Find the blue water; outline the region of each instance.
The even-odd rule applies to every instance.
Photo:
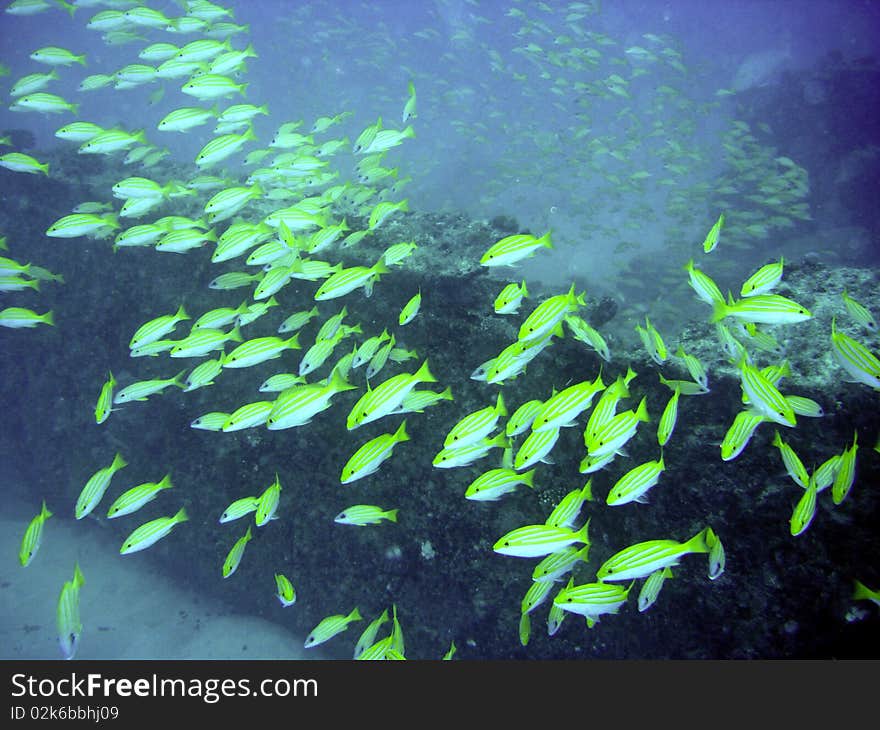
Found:
[[[0,135],[50,167],[49,177],[0,169],[0,226],[13,258],[63,274],[66,284],[42,282],[41,292],[0,293],[0,305],[54,310],[57,327],[0,331],[0,393],[4,407],[1,454],[19,478],[16,494],[37,509],[45,497],[60,520],[73,520],[73,506],[88,477],[122,452],[131,465],[117,475],[97,515],[124,489],[172,472],[176,486],[130,517],[102,523],[122,540],[135,526],[186,507],[191,519],[147,551],[118,559],[154,562],[171,579],[275,621],[274,572],[286,572],[297,587],[298,603],[284,613],[285,626],[304,636],[322,617],[359,608],[365,619],[325,646],[346,658],[367,622],[396,603],[411,658],[439,658],[454,640],[462,658],[877,656],[877,607],[850,599],[855,578],[878,589],[877,391],[847,381],[830,356],[831,319],[877,354],[878,336],[847,319],[839,293],[844,289],[877,314],[879,124],[876,118],[880,8],[870,2],[518,2],[320,3],[259,0],[225,4],[248,30],[231,36],[232,47],[257,52],[234,77],[248,89],[216,103],[268,105],[252,122],[257,141],[208,171],[239,185],[269,160],[245,166],[245,154],[266,146],[283,123],[301,121],[304,135],[320,116],[349,115],[314,140],[348,139],[327,167],[339,177],[285,199],[252,202],[238,214],[248,222],[355,177],[354,139],[381,116],[384,128],[402,130],[409,81],[418,93],[414,133],[380,162],[408,182],[381,194],[409,205],[356,248],[331,247],[315,255],[332,263],[371,266],[386,246],[412,239],[421,246],[410,262],[378,280],[371,298],[360,290],[324,304],[300,337],[304,349],[253,368],[223,371],[215,386],[126,405],[97,426],[93,406],[109,370],[122,385],[191,370],[199,361],[129,357],[128,342],[136,327],[183,304],[194,318],[210,309],[252,302],[252,288],[221,292],[207,288],[217,274],[246,268],[243,260],[211,265],[212,245],[181,255],[112,248],[112,239],[48,238],[45,229],[85,200],[120,204],[112,185],[131,175],[184,183],[200,173],[192,161],[212,135],[212,123],[182,134],[157,131],[157,122],[177,107],[212,106],[179,92],[186,78],[161,80],[129,89],[76,90],[85,75],[118,71],[151,42],[182,44],[202,37],[140,27],[140,39],[113,45],[85,24],[106,5],[80,7],[72,17],[55,6],[32,16],[0,15],[2,93],[24,75],[50,70],[28,56],[47,44],[86,54],[87,64],[58,68],[59,79],[43,90],[80,104],[78,115],[0,109]],[[599,564],[626,545],[654,538],[685,540],[710,523],[728,550],[727,573],[710,583],[702,556],[688,556],[648,613],[636,611],[637,583],[626,607],[589,630],[572,615],[554,637],[546,634],[547,601],[532,614],[532,639],[522,647],[517,627],[533,561],[493,554],[494,540],[518,526],[542,522],[561,496],[583,485],[581,428],[564,429],[551,462],[537,465],[536,487],[484,504],[463,499],[468,483],[501,461],[497,450],[473,466],[441,471],[430,464],[447,431],[465,414],[494,403],[499,388],[470,379],[472,370],[512,342],[523,319],[542,299],[565,292],[573,281],[589,295],[584,315],[608,338],[614,356],[609,364],[568,336],[502,389],[510,409],[602,372],[607,385],[631,365],[639,374],[626,409],[646,394],[652,420],[608,469],[593,476],[597,501],[584,507],[577,525],[591,517],[592,558],[575,572],[577,583],[593,581]],[[790,513],[803,491],[784,473],[768,423],[738,460],[721,462],[717,447],[741,405],[738,380],[682,270],[690,257],[733,293],[755,268],[784,256],[788,267],[780,293],[803,302],[816,315],[810,323],[775,327],[782,353],[755,352],[762,366],[792,360],[791,392],[820,401],[827,415],[783,430],[810,470],[860,436],[853,494],[837,508],[824,491],[811,529],[796,539],[789,534]],[[321,322],[345,305],[360,330],[309,381],[326,377],[339,356],[386,328],[419,358],[390,366],[370,386],[429,360],[440,389],[450,386],[456,399],[407,417],[411,437],[377,473],[346,487],[338,483],[343,464],[367,439],[397,430],[398,415],[349,432],[345,416],[367,385],[361,369],[351,376],[360,390],[343,393],[307,427],[278,431],[256,428],[225,434],[191,429],[193,418],[263,398],[256,387],[271,374],[295,369]],[[678,364],[654,365],[633,329],[649,315],[674,353],[678,344],[700,354],[712,372],[712,393],[684,400],[680,427],[665,454],[668,469],[647,504],[608,508],[605,494],[630,467],[660,457],[654,429],[669,395],[656,376],[688,377]],[[112,156],[81,155],[54,131],[76,119],[138,131],[169,155],[150,168]],[[224,581],[219,569],[247,520],[218,526],[218,516],[233,499],[263,492],[278,472],[283,487],[277,520],[256,530],[238,572]],[[552,230],[554,246],[510,270],[479,267],[483,251],[508,233]],[[242,332],[248,338],[274,335],[284,316],[313,307],[316,284],[297,280],[277,293],[278,307]],[[332,522],[336,513],[357,502],[400,508],[398,523],[352,528]],[[171,201],[141,219],[121,218],[122,230],[170,214],[197,216],[213,191]],[[513,318],[492,314],[492,300],[507,281],[524,281],[532,294]],[[362,207],[340,200],[331,219],[363,230],[376,197]],[[397,313],[420,287],[424,310],[412,324],[398,328]],[[717,251],[703,255],[702,240],[721,212],[727,219]],[[148,6],[178,18],[182,3],[156,2]],[[49,594],[45,614],[51,622],[57,596]],[[87,633],[103,619],[83,617]],[[100,530],[91,518],[73,526]]]

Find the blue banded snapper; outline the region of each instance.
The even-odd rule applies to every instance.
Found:
[[[252,538],[252,532],[249,525],[245,534],[236,541],[228,553],[222,567],[222,575],[224,579],[229,577],[237,571],[244,553],[247,544]]]
[[[77,562],[75,566],[73,579],[64,583],[60,592],[56,612],[56,624],[61,651],[64,658],[69,660],[75,656],[83,629],[80,617],[79,596],[80,591],[85,582],[84,577]]]
[[[363,619],[362,618],[356,606],[349,615],[335,615],[329,616],[321,620],[309,633],[304,643],[304,648],[311,648],[327,641],[347,629],[349,624]]]
[[[41,545],[44,527],[46,520],[54,514],[48,510],[45,500],[43,500],[40,512],[29,522],[22,539],[19,552],[19,561],[22,567],[27,567],[31,562],[35,556]]]
[[[179,511],[173,515],[152,520],[135,529],[124,541],[119,552],[123,555],[141,551],[148,548],[169,534],[176,525],[189,520],[185,507],[181,507]]]
[[[584,616],[588,627],[592,628],[599,619],[601,615],[618,613],[619,609],[626,601],[633,584],[626,588],[602,582],[575,585],[573,577],[566,586],[554,599],[554,604],[566,611]]]
[[[601,581],[621,581],[648,576],[656,570],[677,565],[685,555],[696,553],[709,553],[711,548],[709,544],[710,536],[714,534],[710,527],[706,527],[690,539],[683,543],[668,539],[650,540],[635,544],[620,551],[605,561],[597,571],[597,578]]]

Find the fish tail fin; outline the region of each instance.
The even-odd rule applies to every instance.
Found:
[[[552,238],[552,229],[547,231],[544,235],[540,237],[537,241],[540,245],[549,249],[553,249]]]
[[[582,542],[589,545],[590,543],[588,535],[588,529],[590,524],[591,518],[588,518],[586,522],[582,527],[576,534],[578,541]]]
[[[179,523],[180,522],[188,521],[189,517],[185,509],[185,507],[181,507],[179,511],[174,515],[174,521]]]
[[[359,386],[350,383],[338,370],[334,370],[331,376],[330,385],[334,392],[340,392],[355,389]]]
[[[713,301],[713,313],[710,320],[713,324],[719,322],[729,315],[729,306],[723,301]]]
[[[284,342],[286,349],[302,349],[298,339],[299,334],[298,332]]]
[[[647,410],[646,401],[646,397],[643,397],[639,404],[635,414],[638,420],[644,422],[650,422],[650,418]]]
[[[410,438],[406,430],[406,420],[404,420],[393,436],[393,440],[396,442],[408,441]]]
[[[529,487],[534,489],[534,477],[536,470],[534,468],[521,475],[520,480],[521,478],[522,483]]]
[[[504,403],[502,391],[499,391],[497,399],[495,411],[498,416],[507,417],[508,413]]]
[[[507,437],[505,432],[501,430],[497,435],[490,443],[494,446],[506,449],[511,448],[511,439]]]
[[[73,582],[76,588],[81,588],[85,584],[85,580],[82,572],[77,561],[75,565],[74,576]]]
[[[437,380],[431,372],[429,368],[428,360],[426,359],[417,371],[412,377],[419,382],[425,383],[432,382],[438,382]]]
[[[685,546],[689,552],[696,553],[709,553],[711,548],[709,540],[716,540],[717,538],[711,528],[707,526],[687,542]]]
[[[128,462],[122,457],[121,453],[117,452],[114,457],[113,461],[110,468],[114,471],[118,470],[128,465]]]
[[[594,497],[592,493],[592,479],[590,479],[585,485],[582,490],[581,493],[582,498],[586,501],[594,501]]]
[[[41,511],[40,515],[44,520],[47,519],[54,514],[47,508],[45,500],[43,500],[42,503]]]
[[[397,518],[398,510],[397,508],[387,511],[385,516],[391,521],[397,523]]]

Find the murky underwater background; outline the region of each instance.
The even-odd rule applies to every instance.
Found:
[[[457,658],[736,658],[878,656],[878,606],[853,597],[855,580],[880,590],[880,395],[870,384],[854,382],[832,354],[832,325],[878,355],[878,334],[854,319],[842,292],[878,315],[880,136],[879,12],[875,3],[664,2],[231,2],[73,2],[73,14],[52,0],[12,3],[0,19],[3,63],[0,158],[14,151],[48,164],[48,174],[0,169],[2,257],[46,268],[37,290],[0,291],[0,306],[53,312],[55,326],[0,330],[1,466],[9,511],[3,514],[2,625],[4,657],[59,657],[55,614],[61,585],[82,568],[82,634],[77,657],[182,656],[269,656],[349,658],[366,624],[395,605],[408,659],[442,658],[454,641]],[[185,392],[173,385],[143,402],[124,403],[97,425],[94,406],[110,371],[120,389],[137,381],[187,374],[209,358],[130,357],[129,341],[146,321],[184,309],[188,315],[167,337],[182,341],[195,319],[214,308],[259,305],[254,282],[230,291],[208,286],[225,272],[263,273],[243,255],[215,264],[213,239],[180,254],[117,241],[125,231],[172,215],[200,218],[218,239],[232,224],[252,224],[312,197],[323,201],[320,225],[293,231],[297,241],[346,221],[338,240],[303,257],[346,267],[373,267],[393,244],[413,242],[418,248],[364,289],[316,302],[320,282],[290,277],[263,315],[239,329],[245,339],[275,336],[286,317],[317,306],[318,314],[299,331],[300,348],[248,368],[224,368],[209,386]],[[494,542],[519,526],[543,523],[559,500],[590,480],[594,499],[581,508],[575,527],[589,518],[590,557],[573,568],[575,584],[590,583],[605,560],[629,545],[651,539],[687,540],[709,525],[724,543],[726,570],[710,581],[704,555],[685,555],[650,610],[638,611],[639,578],[625,605],[590,628],[574,613],[550,636],[546,620],[560,581],[528,615],[532,628],[524,636],[522,604],[537,560],[497,554]],[[610,465],[583,473],[585,411],[535,468],[534,484],[487,503],[464,498],[469,483],[502,463],[501,447],[465,467],[442,469],[431,465],[451,428],[468,413],[506,401],[494,435],[521,404],[598,376],[608,386],[631,368],[636,374],[617,410],[635,409],[644,396],[649,419]],[[261,425],[226,433],[192,428],[194,419],[278,396],[257,390],[273,373],[295,373],[322,324],[344,308],[351,332],[305,380],[318,384],[357,345],[388,330],[400,355],[369,380],[370,387],[428,362],[436,381],[417,388],[452,394],[420,412],[393,414],[350,431],[345,419],[367,387],[366,367],[350,370],[351,385],[307,425],[275,431]],[[718,448],[743,405],[740,372],[683,269],[690,259],[728,295],[760,266],[783,258],[784,276],[774,292],[798,301],[813,314],[807,321],[758,327],[761,337],[728,323],[760,368],[789,362],[781,391],[815,400],[825,415],[799,418],[794,428],[764,422],[738,457],[723,461]],[[495,385],[473,378],[474,371],[516,341],[521,324],[538,304],[572,287],[587,300],[577,313],[605,337],[609,361],[566,329],[518,375]],[[236,91],[210,99],[181,93],[190,75],[155,77],[162,61],[138,58],[150,44],[228,39],[232,49],[253,51],[225,75]],[[665,470],[643,504],[606,505],[609,490],[629,469],[661,457],[657,425],[673,391],[659,379],[690,381],[678,348],[698,357],[709,373],[709,392],[681,397],[674,433],[662,450]],[[809,529],[793,537],[789,522],[805,491],[788,474],[773,440],[777,429],[810,472],[857,441],[853,488],[838,505],[822,490]],[[13,86],[24,76],[53,70],[29,56],[49,45],[86,58],[59,66],[42,91],[79,106],[49,113],[14,107]],[[221,134],[245,135],[248,125],[215,131],[216,115],[234,104],[266,105],[250,121],[254,138],[211,167],[193,164],[207,142]],[[395,432],[405,417],[409,436],[373,475],[342,485],[342,466],[369,439]],[[116,152],[90,155],[55,131],[78,120],[146,136]],[[482,254],[507,235],[551,231],[552,244],[511,268],[480,266]],[[105,204],[119,221],[88,236],[50,237],[46,230],[86,201]],[[263,493],[277,477],[282,489],[275,519],[256,527],[253,515],[219,525],[219,517],[234,500]],[[117,555],[118,547],[137,526],[182,508],[190,518],[142,553]],[[174,485],[132,515],[107,520],[107,508],[124,490],[170,473]],[[76,521],[74,507],[87,480],[120,453],[126,462],[91,515]],[[130,215],[112,187],[135,175],[168,187],[145,213]],[[356,606],[363,618],[316,650],[303,650],[303,639],[326,615],[348,615]],[[380,118],[382,130],[412,130],[378,158],[352,151],[358,137]],[[39,553],[23,568],[14,553],[44,498],[50,510]],[[356,503],[397,510],[397,521],[364,526],[336,524],[333,517]],[[261,187],[226,219],[205,218],[205,205],[220,189]],[[209,121],[186,132],[161,131],[158,123],[183,106],[214,110]],[[526,281],[528,294],[516,314],[495,314],[493,303],[505,284]],[[636,333],[648,318],[664,338],[669,357],[656,363]],[[192,618],[193,606],[223,626],[208,643],[184,643],[206,627]],[[223,562],[250,525],[252,536],[234,573],[223,579]],[[281,606],[274,575],[286,574],[297,591],[294,605]],[[371,226],[376,205],[405,200],[408,207]],[[399,325],[400,309],[420,290],[422,307],[411,323]],[[721,213],[725,218],[716,249],[704,254],[703,241]],[[85,78],[107,73],[102,88],[80,90]],[[276,220],[263,241],[281,240]],[[511,441],[515,456],[527,433]]]

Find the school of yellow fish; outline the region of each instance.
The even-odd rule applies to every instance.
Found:
[[[254,132],[254,119],[271,114],[272,102],[247,98],[247,60],[259,57],[229,8],[203,0],[180,0],[177,16],[126,0],[12,0],[5,13],[20,16],[67,11],[76,23],[93,7],[86,24],[109,44],[135,47],[130,64],[118,69],[94,69],[88,55],[56,45],[33,50],[34,71],[11,86],[11,110],[73,117],[54,134],[84,155],[108,155],[133,169],[98,201],[85,201],[47,228],[48,237],[107,241],[107,248],[152,247],[157,251],[202,256],[209,245],[213,264],[236,261],[247,270],[218,272],[210,287],[222,291],[251,288],[250,300],[202,312],[147,312],[128,343],[132,356],[188,360],[180,368],[168,363],[168,377],[117,384],[109,362],[106,382],[95,386],[93,405],[96,424],[161,393],[222,386],[224,371],[298,357],[296,372],[280,372],[253,387],[262,397],[228,412],[212,411],[195,418],[191,427],[221,433],[263,428],[278,430],[305,426],[328,409],[347,410],[347,431],[386,418],[386,433],[361,443],[350,434],[350,458],[340,466],[339,484],[349,484],[394,467],[386,461],[406,458],[409,419],[455,398],[455,384],[443,383],[431,366],[431,354],[400,347],[405,327],[418,327],[422,306],[438,306],[428,288],[410,292],[397,320],[369,328],[357,319],[357,302],[393,289],[395,270],[406,266],[420,241],[397,242],[367,265],[345,266],[341,260],[393,217],[409,212],[398,167],[386,167],[386,156],[402,145],[417,144],[417,83],[411,83],[388,113],[364,126],[354,139],[329,136],[357,113],[350,109],[311,121],[284,121],[268,141]],[[515,379],[558,338],[571,337],[616,368],[606,338],[588,322],[587,299],[573,285],[539,302],[520,320],[517,337],[488,361],[474,364],[472,379],[486,383],[486,404],[452,422],[427,470],[461,468],[496,454],[501,462],[461,487],[466,500],[495,501],[519,488],[538,489],[562,428],[583,428],[582,481],[548,513],[546,520],[493,537],[495,553],[542,560],[531,566],[532,586],[522,599],[519,640],[529,643],[532,613],[549,599],[548,634],[556,634],[568,614],[581,615],[589,626],[624,607],[635,581],[642,581],[636,607],[643,612],[657,601],[664,582],[687,555],[707,554],[709,579],[718,579],[726,570],[722,536],[708,523],[692,536],[668,525],[586,571],[602,500],[609,507],[648,503],[648,492],[670,480],[663,450],[689,397],[710,394],[708,368],[680,344],[673,354],[648,314],[635,328],[648,359],[660,367],[672,362],[691,379],[659,376],[671,394],[664,404],[636,395],[642,373],[626,362],[614,379],[601,368],[580,383],[548,383],[544,399],[519,402]],[[753,211],[718,208],[702,242],[691,242],[680,262],[679,284],[689,285],[718,333],[718,347],[739,374],[743,404],[719,446],[721,460],[736,460],[760,426],[776,429],[773,444],[796,487],[788,529],[795,538],[812,525],[820,492],[830,487],[834,506],[841,504],[857,482],[858,433],[830,459],[810,472],[783,436],[801,418],[822,418],[822,404],[796,393],[796,375],[785,360],[773,362],[775,327],[792,327],[814,316],[806,305],[774,293],[786,263],[781,256],[746,278],[737,297],[724,294],[707,272],[726,246],[737,247],[808,215],[806,172],[787,157],[768,158],[744,123],[735,123],[722,144],[735,173],[713,192],[723,195],[754,189]],[[106,518],[132,521],[119,554],[138,553],[184,529],[199,501],[165,477],[122,490],[107,507]],[[568,34],[555,36],[546,50],[536,39],[549,31],[518,2],[507,13],[523,22],[516,52],[534,64],[543,80],[549,68],[593,70],[614,39],[582,28],[595,9],[591,3],[569,2],[564,12]],[[878,331],[873,314],[845,291],[828,331],[828,348],[850,381],[880,393],[880,362],[866,339]],[[153,129],[102,128],[87,121],[88,91],[106,87],[129,89],[148,85],[179,96],[180,104]],[[553,92],[627,100],[629,83],[659,63],[678,72],[682,56],[664,38],[645,34],[645,45],[626,48],[617,74],[572,84],[557,76]],[[273,481],[228,505],[218,523],[254,518],[231,545],[218,574],[228,580],[246,559],[247,544],[284,514],[278,473]],[[653,174],[640,168],[622,176],[604,161],[628,159],[645,138],[644,120],[626,107],[618,116],[631,122],[628,142],[595,135],[586,146],[591,171],[602,174],[619,195],[640,189]],[[499,276],[563,244],[548,230],[541,235],[517,234],[488,242],[476,264]],[[370,623],[355,646],[355,659],[405,659],[403,632],[395,605]],[[58,599],[57,622],[62,656],[73,658],[84,630],[79,616],[79,591],[88,589],[88,566],[75,566]],[[159,138],[213,124],[188,179],[155,179],[169,153]],[[122,452],[85,481],[73,512],[78,521],[99,509],[116,473],[128,466]],[[392,505],[353,504],[334,517],[336,524],[406,528],[407,516]],[[1,257],[0,292],[19,292],[62,277],[32,264]],[[639,435],[656,441],[656,459],[632,465],[606,490],[593,487],[594,474],[626,458],[625,446]],[[668,175],[658,182],[673,189],[701,158],[699,152],[670,141],[659,154]],[[516,316],[530,297],[528,279],[519,274],[486,305],[486,315]],[[322,644],[362,619],[358,608],[328,615],[307,636],[305,648]],[[35,561],[51,512],[45,502],[22,537],[21,566]],[[0,312],[0,325],[13,328],[56,324],[56,314],[9,306]],[[0,165],[14,172],[52,176],[49,165],[16,150],[0,155]],[[284,607],[295,605],[298,587],[287,576],[290,566],[277,565],[275,595]],[[248,338],[248,324],[278,314],[278,336]],[[154,499],[166,503],[168,516],[144,522],[129,517]],[[675,191],[668,204],[672,216],[709,191]],[[341,151],[351,151],[358,161],[350,181],[331,165]],[[295,301],[283,291],[294,280],[314,283],[310,301]],[[177,200],[202,209],[196,218],[154,212]],[[673,87],[659,87],[657,104],[690,105]],[[76,84],[77,102],[43,89]],[[855,597],[878,602],[877,593],[857,582]],[[487,51],[499,74],[508,64],[497,51]],[[322,324],[310,342],[303,335],[312,319]],[[620,240],[621,230],[598,232]],[[379,636],[390,617],[391,632]]]

